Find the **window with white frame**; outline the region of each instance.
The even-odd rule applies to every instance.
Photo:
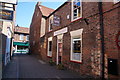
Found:
[[[43,18],[41,20],[41,26],[40,30],[41,28],[40,33],[40,37],[43,37],[45,35],[45,31],[46,27],[45,29],[46,25],[46,20],[47,19]]]
[[[53,17],[52,15],[49,19],[49,30],[50,32],[53,28],[52,29],[53,21]]]
[[[75,37],[73,38],[72,39],[72,55],[71,53],[72,57],[72,60],[79,61],[80,61],[81,53],[81,38],[79,37]]]
[[[81,2],[82,4],[81,0],[72,0],[72,21],[78,19],[82,17],[82,7]]]
[[[24,36],[23,34],[20,34],[20,40],[23,40]]]
[[[26,39],[28,42],[29,38],[29,35],[26,35]]]
[[[82,30],[84,29],[78,29],[80,30],[72,31],[70,32],[71,36],[71,58],[69,58],[73,61],[80,62],[82,62]]]
[[[52,37],[48,38],[48,52],[47,56],[52,57]]]

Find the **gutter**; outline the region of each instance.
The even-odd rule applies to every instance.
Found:
[[[101,42],[101,79],[104,80],[105,78],[104,74],[106,73],[104,72],[105,70],[105,64],[104,60],[105,62],[104,56],[105,58],[105,54],[104,41],[104,29],[103,16],[103,11],[102,0],[99,1],[101,2],[98,2],[98,6],[100,19],[99,18],[100,24],[100,28]]]
[[[47,19],[47,16],[42,15],[43,18]]]

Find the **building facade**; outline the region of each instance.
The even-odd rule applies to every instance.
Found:
[[[37,30],[33,30],[33,28],[35,28],[38,29],[38,27],[35,26],[33,26],[41,23],[35,23],[33,24],[33,22],[35,22],[36,21],[36,19],[41,19],[39,17],[36,17],[37,18],[32,20],[32,23],[33,25],[30,26],[31,27],[30,30],[33,30],[30,34],[30,43],[31,41],[35,41],[36,44],[36,41],[35,40],[38,40],[37,44],[40,44],[34,46],[37,47],[38,49],[34,51],[33,49],[32,53],[38,53],[42,60],[49,62],[52,59],[58,65],[58,64],[61,64],[64,65],[67,69],[70,69],[75,71],[81,74],[80,75],[85,76],[91,76],[96,78],[102,78],[105,77],[105,78],[120,78],[120,69],[119,69],[119,66],[120,66],[120,55],[119,54],[120,53],[119,44],[119,38],[116,38],[116,36],[119,37],[120,27],[119,27],[119,2],[114,3],[114,2],[93,2],[92,4],[91,2],[80,2],[80,1],[72,0],[71,2],[66,2],[54,11],[48,17],[46,17],[46,27],[45,27],[45,33],[43,37],[40,36],[41,31],[37,32]],[[33,39],[33,35],[31,35],[33,31],[36,31],[36,34],[34,36],[36,39]],[[42,28],[43,26],[39,26],[39,29]],[[30,44],[32,47],[33,45]],[[41,14],[39,16],[41,16]]]
[[[16,15],[16,1],[14,0],[15,2],[15,3],[3,2],[0,1],[0,76],[1,74],[0,79],[2,78],[2,72],[3,72],[5,67],[10,60],[12,56],[12,51],[13,39],[14,29],[15,21],[16,17],[15,17]]]
[[[14,53],[28,53],[29,49],[29,28],[25,27],[16,26],[14,30],[14,40],[13,45]]]
[[[1,3],[1,6],[4,6],[0,8],[2,9],[0,10],[2,14],[0,16],[2,16],[1,20],[0,18],[1,28],[1,35],[2,39],[1,37],[2,41],[2,53],[3,55],[2,54],[3,65],[6,65],[10,60],[11,55],[12,57],[12,50],[13,38],[12,40],[14,32],[15,17],[16,11],[13,9],[17,7],[13,6],[13,4]],[[5,15],[5,14],[8,14],[8,16],[10,15],[13,16],[8,18],[3,16]]]
[[[38,39],[43,38],[44,38],[46,27],[46,21],[47,15],[48,17],[50,13],[54,11],[53,9],[45,7],[46,6],[39,5],[42,3],[38,2],[35,7],[35,9],[32,20],[30,27],[30,53],[33,53],[34,51],[34,54],[40,55],[40,52],[39,52],[41,48],[40,49],[40,44],[42,44],[38,41],[41,41]]]

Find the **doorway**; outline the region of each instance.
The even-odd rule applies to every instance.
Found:
[[[62,52],[63,54],[62,45],[63,47],[62,39],[58,39],[57,44],[57,64],[61,64],[62,62]]]

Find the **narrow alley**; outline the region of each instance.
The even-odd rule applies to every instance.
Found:
[[[46,79],[49,80],[62,80],[66,79],[71,80],[76,80],[74,79],[81,80],[120,80],[120,0],[0,0],[0,80],[21,80],[28,79],[37,80],[35,79],[42,80]]]
[[[15,79],[20,78],[54,78],[58,79],[63,78],[80,78],[80,76],[79,75],[72,72],[68,70],[59,70],[55,67],[57,66],[51,66],[48,64],[42,61],[37,58],[35,58],[37,57],[32,55],[18,54],[20,55],[15,55],[11,61],[6,67],[4,72],[6,73],[3,73],[3,79],[6,78],[17,78]]]

